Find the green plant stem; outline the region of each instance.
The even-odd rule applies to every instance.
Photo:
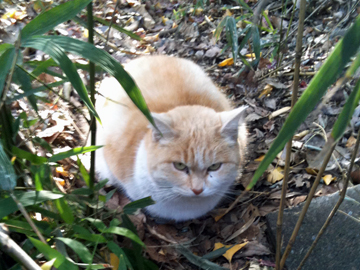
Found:
[[[277,229],[276,252],[276,269],[278,270],[283,269],[280,267],[281,255],[281,238],[282,234],[283,214],[285,204],[290,168],[291,155],[292,143],[292,138],[287,142],[286,151],[286,155],[285,164],[284,177],[282,187],[282,191],[279,210],[277,222]],[[295,54],[295,65],[294,76],[292,97],[291,106],[293,108],[297,100],[299,80],[300,67],[302,51],[302,43],[304,23],[305,12],[305,8],[306,0],[301,0],[300,12],[299,19],[299,24],[297,40]]]
[[[298,267],[297,270],[300,270],[303,266],[310,255],[312,251],[315,247],[318,241],[327,228],[338,209],[343,201],[345,197],[350,177],[355,161],[355,159],[357,155],[360,143],[360,134],[358,134],[358,135],[355,147],[353,153],[352,152],[351,162],[348,170],[346,179],[338,201],[332,210],[324,224],[320,230],[316,238],[309,249]]]
[[[46,240],[45,239],[37,228],[33,221],[28,214],[23,206],[19,201],[14,194],[14,193],[11,192],[10,195],[17,205],[18,208],[23,215],[27,221],[39,238],[39,240],[45,244],[47,244]]]
[[[308,209],[312,199],[320,182],[320,181],[328,163],[332,155],[332,153],[335,148],[336,144],[334,144],[329,152],[325,157],[321,167],[309,193],[306,201],[299,216],[299,217],[292,234],[290,238],[289,242],[281,259],[280,265],[280,269],[282,269],[288,256],[289,255],[296,238],[300,228],[303,220]]]
[[[90,79],[89,86],[90,92],[91,98],[90,96],[91,101],[94,105],[95,107],[95,65],[94,63],[90,61],[89,64],[89,71]],[[94,44],[93,15],[93,10],[92,3],[93,2],[89,3],[87,7],[88,21],[88,28],[89,34],[88,41],[90,44]],[[89,186],[90,190],[94,188],[95,176],[95,152],[94,150],[91,154],[90,180]],[[96,120],[94,116],[92,114],[91,119],[90,129],[91,131],[91,145],[95,145],[96,143]]]

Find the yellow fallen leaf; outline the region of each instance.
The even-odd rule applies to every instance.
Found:
[[[169,19],[164,16],[162,16],[161,18],[162,20],[162,22],[165,26],[166,24],[166,23]]]
[[[221,248],[225,246],[226,248],[231,247],[231,248],[226,251],[222,256],[226,258],[230,263],[232,259],[232,258],[236,252],[237,252],[247,244],[249,242],[245,242],[245,243],[235,245],[232,247],[230,246],[232,245],[226,245],[226,246],[221,243],[215,243],[214,247],[214,251]]]
[[[162,6],[160,2],[159,2],[155,4],[154,7],[156,10],[161,10],[162,8]]]
[[[248,53],[250,54],[246,54],[245,57],[248,58],[255,58],[256,57],[255,53]],[[260,58],[262,56],[262,52],[260,52]]]
[[[317,170],[316,170],[312,168],[309,168],[309,167],[305,169],[307,173],[312,174],[310,175],[315,175],[316,177],[317,173]]]
[[[266,96],[270,94],[273,89],[273,86],[272,86],[268,84],[266,85],[265,86],[263,90],[259,96],[258,98],[261,98],[262,96]]]
[[[322,178],[327,186],[328,185],[333,181],[336,180],[336,177],[334,177],[330,174],[323,176]]]
[[[283,174],[283,169],[281,167],[277,167],[269,173],[267,177],[267,181],[271,183],[275,183],[283,179],[284,175]]]
[[[114,253],[110,253],[110,263],[112,267],[113,270],[117,270],[119,266],[120,260]]]
[[[83,36],[86,38],[88,38],[89,34],[88,29],[84,29]]]
[[[195,15],[198,16],[202,14],[203,10],[202,8],[197,8],[195,11]]]
[[[234,64],[234,62],[233,58],[228,58],[222,61],[222,62],[218,64],[219,67],[230,66]]]
[[[263,155],[261,156],[254,160],[254,161],[259,162],[260,162],[264,159],[265,155]]]
[[[11,10],[7,12],[1,17],[2,19],[13,18],[15,17],[16,10]]]
[[[305,136],[310,133],[310,130],[305,130],[299,133],[294,135],[294,140],[299,140],[303,138]]]
[[[160,249],[160,251],[158,253],[161,255],[165,256],[165,253],[163,249]]]
[[[228,9],[227,8],[223,16],[223,17],[230,16],[231,16],[234,14]]]
[[[56,260],[56,258],[53,259],[49,261],[48,261],[41,266],[41,269],[44,270],[51,270],[53,265]]]
[[[56,172],[65,177],[68,177],[69,175],[70,174],[66,171],[65,171],[63,167],[56,167]]]
[[[355,146],[356,140],[353,136],[350,136],[346,144],[347,149],[348,148],[353,146],[354,144]]]
[[[159,40],[159,34],[155,34],[157,35],[150,36],[146,36],[143,38],[143,42],[147,43],[151,43],[155,42]]]

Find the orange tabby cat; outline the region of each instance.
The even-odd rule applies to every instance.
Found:
[[[109,78],[103,81],[100,91],[107,99],[99,97],[96,105],[104,126],[98,126],[97,144],[106,146],[97,153],[97,169],[102,179],[109,179],[110,184],[121,186],[133,201],[150,195],[156,203],[146,208],[152,216],[181,221],[199,217],[205,214],[216,206],[238,176],[245,149],[246,133],[242,118],[245,107],[233,109],[227,99],[216,87],[198,65],[188,60],[165,56],[145,56],[132,61],[125,67],[140,88],[160,132],[153,128],[142,114],[135,106],[115,79]]]

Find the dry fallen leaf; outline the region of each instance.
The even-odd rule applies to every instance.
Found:
[[[56,173],[57,173],[63,176],[63,177],[67,177],[69,176],[69,172],[64,170],[64,168],[62,167],[56,167]]]
[[[268,84],[266,85],[265,86],[263,90],[259,96],[258,98],[261,98],[262,96],[266,96],[270,94],[273,89],[273,86],[272,86]]]
[[[305,169],[308,174],[315,175],[316,177],[317,173],[317,170],[316,170],[312,168],[309,168],[309,167]]]
[[[346,144],[346,147],[349,148],[353,146],[354,144],[355,146],[356,140],[353,136],[350,136]]]
[[[234,62],[233,58],[228,58],[222,61],[222,62],[218,64],[219,67],[230,66],[234,64]]]
[[[323,176],[322,178],[327,186],[328,185],[333,181],[336,180],[336,177],[334,177],[330,174]]]
[[[224,12],[223,18],[228,16],[232,16],[234,14],[228,9],[226,9],[225,14]]]
[[[245,57],[248,58],[255,58],[256,57],[255,53],[248,53],[250,54],[245,54]],[[262,56],[262,52],[260,52],[260,58]]]
[[[223,256],[224,257],[230,262],[231,262],[232,258],[236,252],[240,250],[242,248],[247,245],[248,242],[246,242],[244,243],[235,245],[224,253]],[[231,245],[225,245],[221,243],[215,243],[214,247],[214,251],[221,248],[225,246],[226,247],[231,247]]]
[[[260,162],[264,159],[265,155],[263,155],[261,156],[254,160],[254,161],[259,162]]]
[[[118,255],[117,257],[114,253],[110,253],[110,263],[112,267],[113,270],[114,270],[118,269],[120,261],[118,257]]]
[[[267,181],[271,183],[275,183],[283,179],[284,175],[283,174],[283,169],[280,167],[278,167],[276,168],[269,173],[267,177]]]

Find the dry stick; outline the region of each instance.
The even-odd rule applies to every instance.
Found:
[[[331,149],[327,154],[318,173],[316,178],[310,191],[307,199],[300,214],[297,222],[294,229],[289,241],[289,242],[283,255],[280,264],[280,270],[284,267],[286,259],[288,256],[290,252],[295,241],[297,235],[301,226],[301,224],[304,218],[312,199],[314,195],[319,184],[323,174],[326,168],[326,166],[330,159],[332,155],[332,153],[335,148],[336,144],[334,144]]]
[[[94,44],[94,32],[93,13],[93,9],[92,2],[90,2],[87,7],[88,19],[88,33],[89,31],[88,41],[90,44]],[[95,65],[94,63],[90,61],[89,64],[89,70],[90,80],[89,85],[92,103],[95,105]],[[90,189],[93,189],[95,181],[95,151],[92,151],[91,154],[90,180]],[[95,145],[96,143],[96,122],[95,117],[93,114],[91,117],[91,122],[90,126],[91,132],[91,145]]]
[[[17,260],[18,261],[29,270],[41,270],[40,266],[37,265],[34,261],[21,247],[16,244],[16,242],[11,239],[7,233],[7,232],[4,225],[0,224],[0,248],[6,253]]]
[[[358,151],[360,143],[360,134],[359,132],[354,150],[352,154],[351,161],[347,174],[347,177],[345,181],[344,186],[341,192],[340,197],[338,201],[332,210],[324,224],[320,230],[316,238],[313,242],[311,246],[301,262],[297,269],[298,270],[300,270],[315,247],[318,241],[328,226],[332,219],[335,214],[343,201],[345,197],[349,181],[352,170]]]
[[[281,255],[281,240],[282,232],[283,214],[286,197],[286,194],[288,183],[290,167],[290,163],[292,143],[292,137],[288,142],[286,148],[286,158],[285,163],[284,178],[282,186],[282,190],[279,210],[277,222],[277,231],[276,254],[276,269],[279,270],[283,268],[280,267]],[[292,97],[291,107],[293,108],[297,100],[299,76],[302,51],[302,42],[304,23],[305,12],[306,4],[306,0],[301,0],[300,6],[299,23],[298,33],[296,46],[295,59],[295,66]]]
[[[48,244],[47,243],[45,239],[40,232],[36,226],[33,221],[28,214],[23,206],[13,193],[11,191],[10,195],[17,205],[18,208],[23,215],[27,221],[39,238],[44,244]]]

